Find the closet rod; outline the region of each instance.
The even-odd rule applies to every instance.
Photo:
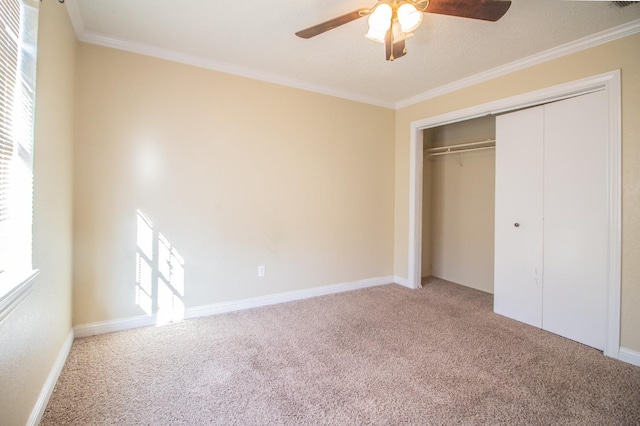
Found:
[[[437,152],[429,154],[429,156],[437,156],[453,154],[460,153],[475,151],[485,150],[490,149],[494,149],[495,145],[493,146],[487,146],[474,148],[470,148],[451,151]]]
[[[457,144],[453,145],[436,147],[425,150],[428,152],[441,152],[443,151],[448,152],[453,149],[463,148],[491,144],[495,144],[495,139],[486,139],[488,140],[475,142]]]

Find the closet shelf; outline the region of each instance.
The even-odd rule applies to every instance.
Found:
[[[458,144],[446,146],[431,148],[426,150],[429,154],[429,156],[436,156],[467,152],[491,149],[495,148],[495,139],[487,139],[489,140],[482,141]]]

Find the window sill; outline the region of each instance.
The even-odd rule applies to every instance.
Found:
[[[25,276],[15,277],[8,276],[0,278],[0,322],[4,320],[32,291],[34,278],[39,274],[39,270],[33,270]]]

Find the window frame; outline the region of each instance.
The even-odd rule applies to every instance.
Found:
[[[3,257],[5,271],[0,269],[0,322],[12,312],[33,290],[33,280],[40,272],[33,268],[33,173],[36,89],[39,0],[13,0],[14,4],[6,4],[0,12],[5,19],[0,18],[0,24],[4,24],[0,40],[0,58],[3,62],[0,72],[9,83],[0,89],[1,105],[6,106],[2,118],[3,134],[3,145],[6,149],[3,161],[3,168],[6,178],[1,201],[5,212],[4,220],[5,241],[0,241],[6,253],[15,250],[16,256]],[[11,219],[12,211],[15,217],[24,219]]]

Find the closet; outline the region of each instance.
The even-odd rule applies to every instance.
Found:
[[[423,177],[422,276],[433,276],[487,292],[493,292],[494,244],[495,142],[495,116],[487,116],[423,130]]]
[[[494,311],[498,313],[600,349],[605,346],[609,233],[608,220],[608,100],[604,90],[498,116],[496,120],[495,260],[494,273]]]

